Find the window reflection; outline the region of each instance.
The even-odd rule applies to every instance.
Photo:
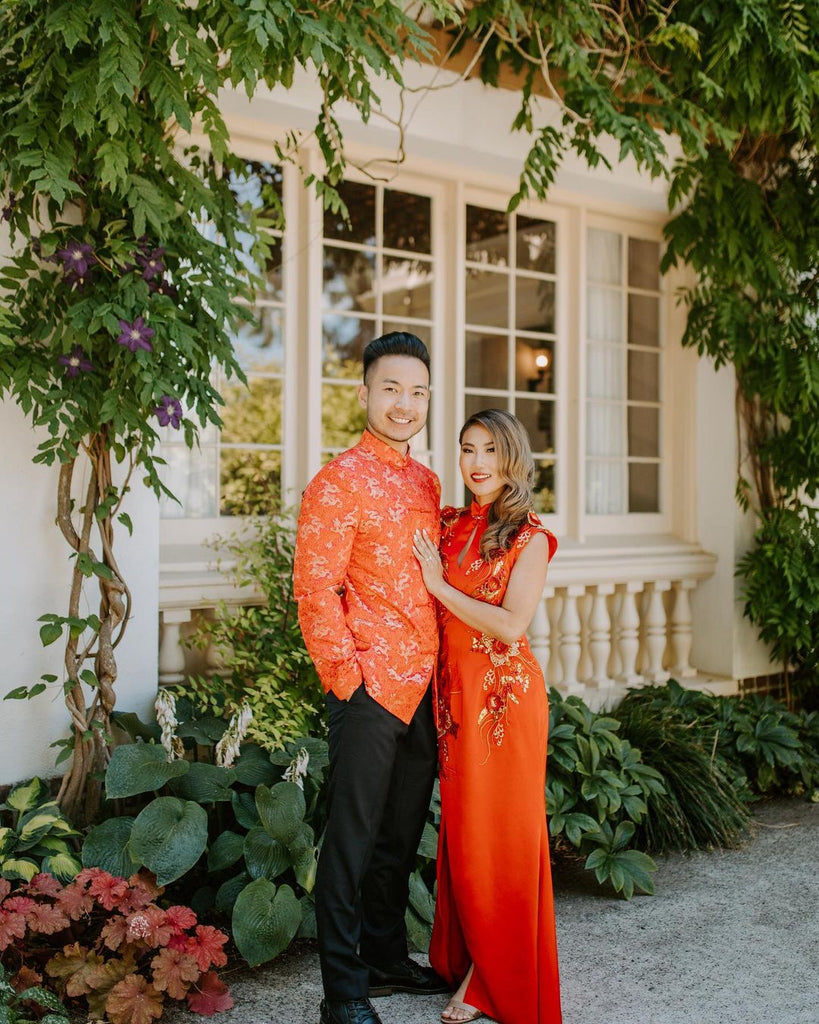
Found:
[[[516,250],[516,264],[519,269],[527,269],[552,274],[556,271],[556,226],[553,222],[517,215],[515,240]]]
[[[366,414],[358,400],[357,388],[349,385],[325,383],[322,387],[322,447],[326,449],[344,450],[357,443],[366,424]],[[357,367],[357,377],[360,378],[360,367]]]
[[[361,359],[364,347],[375,335],[375,321],[338,315],[326,314],[322,319],[323,351],[322,372],[324,376],[346,379],[359,379],[361,375]]]
[[[241,382],[223,387],[225,405],[222,411],[223,424],[221,437],[224,443],[245,443],[279,445],[282,440],[282,380],[251,377],[246,388]]]
[[[515,327],[519,330],[551,334],[555,332],[555,282],[550,280],[542,280],[518,276],[516,280],[516,308]]]
[[[387,248],[430,254],[431,250],[431,199],[426,196],[386,189],[384,193],[384,211],[383,244]]]
[[[384,256],[381,291],[382,297],[382,310],[385,315],[430,319],[431,313],[432,283],[433,279],[431,262],[417,259],[402,259],[392,256]]]
[[[483,264],[490,264],[507,267],[509,239],[508,215],[496,210],[467,205],[466,212],[466,256],[467,260]]]
[[[465,382],[467,387],[491,388],[505,382],[508,374],[507,365],[508,338],[504,335],[486,335],[468,331],[465,337]]]
[[[282,457],[279,451],[244,450],[231,448],[222,450],[220,464],[221,516],[248,516],[269,515],[281,507],[281,483]]]
[[[324,251],[324,290],[323,295],[325,307],[347,310],[374,312],[375,300],[374,292],[375,260],[373,255],[359,250],[344,249],[327,246]]]
[[[239,363],[245,371],[264,371],[282,373],[284,360],[282,323],[283,315],[281,310],[271,306],[262,306],[257,309],[254,323],[241,325],[234,338],[234,353]]]
[[[336,187],[347,208],[349,224],[341,213],[327,209],[324,213],[324,237],[369,245],[375,244],[375,211],[376,191],[375,186],[351,181],[344,181]]]

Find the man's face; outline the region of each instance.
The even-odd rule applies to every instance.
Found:
[[[367,411],[367,428],[378,438],[402,453],[406,453],[408,440],[423,429],[427,419],[429,400],[429,372],[422,361],[412,356],[390,355],[382,357],[371,365],[366,383],[359,386],[358,395],[360,404]]]

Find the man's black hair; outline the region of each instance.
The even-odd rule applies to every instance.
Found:
[[[362,355],[365,384],[370,367],[378,360],[385,356],[396,355],[409,356],[419,359],[430,371],[430,356],[427,348],[423,341],[412,333],[401,331],[393,331],[372,340],[365,348]]]

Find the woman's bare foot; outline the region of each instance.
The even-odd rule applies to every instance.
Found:
[[[444,1024],[463,1024],[476,1020],[482,1016],[482,1011],[462,1001],[472,976],[475,964],[472,964],[457,990],[447,1004],[441,1015],[441,1019]]]

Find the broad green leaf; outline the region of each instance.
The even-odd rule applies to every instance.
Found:
[[[206,848],[208,819],[204,809],[192,801],[183,801],[173,797],[158,797],[142,810],[134,822],[128,848],[130,856],[155,874],[159,885],[166,885],[180,877],[194,866]]]
[[[220,834],[208,848],[208,871],[217,872],[231,866],[241,859],[244,851],[244,837],[232,831],[228,830]]]
[[[109,799],[123,798],[146,792],[159,790],[167,782],[188,772],[190,767],[189,763],[184,760],[167,761],[167,753],[162,746],[143,743],[121,745],[115,748],[106,772],[106,794]]]
[[[99,867],[116,877],[128,878],[138,870],[140,865],[130,855],[128,847],[134,821],[133,817],[124,816],[107,819],[90,830],[84,841],[82,851],[82,862],[84,867]]]
[[[267,878],[273,881],[286,870],[290,863],[288,852],[284,845],[272,837],[262,826],[250,829],[244,840],[243,849],[246,867],[248,872],[252,878]]]
[[[289,843],[297,834],[306,812],[306,805],[303,792],[294,782],[280,782],[271,788],[261,785],[257,787],[255,795],[256,805],[262,824],[272,837],[285,844]]]
[[[232,934],[240,953],[252,967],[273,959],[287,947],[298,931],[302,914],[301,906],[292,889],[286,885],[277,887],[266,878],[258,878],[247,885],[239,895],[234,905],[232,916]]]

